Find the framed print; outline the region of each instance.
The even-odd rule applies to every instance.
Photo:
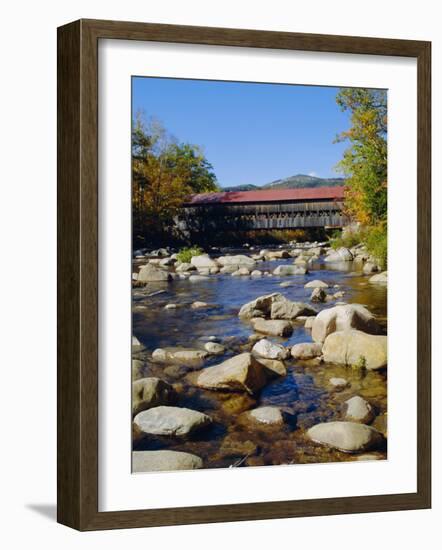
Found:
[[[430,443],[430,244],[430,42],[87,20],[79,20],[58,30],[58,521],[79,530],[89,530],[428,508],[431,504]]]

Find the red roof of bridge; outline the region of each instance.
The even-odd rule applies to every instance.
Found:
[[[206,204],[229,203],[248,203],[271,202],[296,201],[319,200],[342,200],[344,196],[344,186],[335,186],[333,187],[304,188],[288,189],[241,191],[217,192],[193,195],[187,204],[193,205]]]

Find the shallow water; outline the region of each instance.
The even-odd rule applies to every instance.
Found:
[[[342,419],[342,402],[354,395],[362,395],[374,406],[381,423],[387,411],[387,386],[386,373],[368,371],[364,373],[348,367],[290,360],[286,362],[288,369],[287,376],[272,381],[254,398],[244,395],[196,389],[187,379],[189,368],[168,367],[150,361],[150,354],[155,348],[177,346],[202,348],[206,337],[213,336],[228,348],[223,356],[211,357],[206,360],[203,368],[218,363],[238,353],[252,349],[247,340],[253,332],[249,324],[241,321],[236,314],[241,306],[261,295],[279,292],[291,300],[308,303],[312,289],[305,289],[304,284],[316,278],[340,287],[327,292],[345,291],[345,295],[337,301],[364,304],[375,314],[382,325],[386,326],[387,304],[387,291],[385,286],[368,284],[368,276],[355,271],[351,262],[337,265],[318,263],[308,268],[310,272],[303,276],[249,278],[226,275],[211,275],[209,280],[193,283],[187,280],[150,284],[145,288],[133,288],[133,333],[147,350],[133,354],[147,363],[143,375],[160,377],[174,384],[179,393],[178,406],[184,406],[210,414],[214,422],[206,431],[186,441],[157,437],[151,437],[134,441],[134,450],[170,449],[191,451],[203,458],[205,467],[249,466],[271,464],[285,464],[353,460],[355,456],[321,447],[308,441],[304,431],[318,422]],[[287,420],[283,427],[255,428],[244,422],[241,416],[242,412],[261,405],[278,405],[284,412]],[[294,323],[294,333],[288,338],[268,338],[290,346],[296,343],[312,341],[310,331],[304,329],[303,323]],[[328,384],[331,377],[344,377],[351,383],[344,391],[337,391]],[[257,263],[257,269],[273,271],[280,264],[293,264],[293,259]],[[194,310],[189,307],[196,299],[213,305],[208,309]],[[373,453],[378,458],[386,458],[386,448]],[[332,302],[313,306],[318,310],[333,306]],[[164,306],[169,303],[178,304],[178,309],[165,310]],[[293,286],[282,288],[280,282],[292,282]]]

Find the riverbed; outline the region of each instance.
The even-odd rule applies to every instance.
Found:
[[[305,435],[307,429],[319,423],[343,419],[343,403],[356,394],[370,402],[376,417],[371,424],[386,436],[387,404],[387,370],[372,371],[315,361],[286,360],[287,375],[271,381],[256,395],[205,390],[194,387],[189,377],[193,369],[183,365],[166,366],[152,361],[151,354],[157,348],[202,348],[208,340],[218,342],[225,346],[225,354],[206,358],[202,368],[217,364],[239,353],[250,351],[253,345],[249,338],[253,333],[252,327],[237,316],[242,305],[263,295],[279,292],[292,301],[309,303],[311,289],[303,288],[310,280],[319,279],[328,284],[331,291],[344,293],[336,302],[363,304],[373,313],[386,334],[387,318],[387,285],[368,284],[369,276],[360,272],[360,266],[350,261],[337,264],[325,263],[322,258],[309,266],[306,275],[259,277],[235,277],[230,274],[217,274],[196,282],[184,278],[162,283],[152,283],[133,289],[133,333],[142,345],[142,349],[133,349],[133,357],[144,361],[142,376],[158,377],[173,385],[178,394],[178,406],[200,411],[210,416],[213,422],[208,428],[187,439],[152,436],[134,439],[133,450],[158,450],[165,449],[190,452],[202,458],[205,468],[294,464],[358,460],[360,455],[347,453],[311,442]],[[286,419],[282,426],[251,425],[243,421],[245,411],[267,405],[280,407]],[[287,338],[266,337],[287,347],[312,340],[311,333],[302,322],[293,321],[293,335]],[[293,258],[260,262],[256,269],[272,272],[278,265],[293,265]],[[386,459],[386,444],[368,454],[361,455],[363,459]],[[339,390],[329,383],[332,377],[347,379],[348,385]],[[210,307],[192,310],[191,304],[196,301],[206,302]],[[318,312],[334,303],[311,304]],[[134,272],[146,261],[134,260]],[[235,250],[228,253],[250,254],[247,250]],[[176,308],[164,309],[170,303],[176,304]],[[291,283],[282,288],[281,283]]]

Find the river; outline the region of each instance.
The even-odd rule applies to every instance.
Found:
[[[209,428],[187,440],[173,439],[153,436],[134,440],[134,450],[150,450],[167,449],[191,452],[201,457],[205,467],[253,466],[357,460],[360,457],[311,443],[305,436],[305,430],[318,423],[341,419],[344,401],[357,394],[369,401],[377,415],[372,425],[385,432],[387,414],[387,377],[384,371],[363,371],[349,367],[309,361],[286,360],[287,375],[270,382],[257,396],[208,391],[196,388],[189,381],[188,374],[191,369],[179,366],[167,368],[152,361],[151,352],[158,348],[179,347],[201,348],[209,338],[226,346],[226,354],[205,359],[204,367],[217,364],[234,355],[252,349],[248,338],[253,332],[250,325],[238,318],[238,311],[242,305],[262,295],[279,292],[291,300],[308,303],[312,289],[305,289],[304,284],[317,278],[327,283],[333,291],[343,291],[345,295],[337,301],[363,304],[376,316],[379,323],[386,328],[387,312],[387,286],[369,284],[367,275],[362,274],[352,262],[333,264],[324,263],[322,258],[310,266],[308,274],[282,277],[234,277],[229,274],[211,275],[208,280],[193,282],[186,279],[165,283],[149,283],[145,288],[133,288],[133,333],[145,348],[133,356],[145,362],[143,376],[156,376],[174,385],[179,394],[179,405],[203,412],[211,416],[213,423]],[[286,416],[286,422],[280,427],[259,427],[243,424],[241,413],[252,408],[265,405],[279,406]],[[310,330],[304,328],[303,323],[294,323],[294,333],[288,338],[268,338],[285,346],[312,341]],[[272,271],[279,265],[293,265],[293,258],[259,263],[257,269]],[[348,387],[338,391],[329,384],[330,377],[345,378],[349,383]],[[368,459],[386,459],[386,447],[369,454]],[[207,302],[211,306],[200,310],[189,307],[195,301]],[[335,304],[313,304],[317,311]],[[164,309],[169,302],[178,305],[176,309]],[[134,271],[146,261],[135,260]],[[251,253],[246,250],[229,250],[228,253]],[[290,282],[292,286],[280,287],[283,282]]]

